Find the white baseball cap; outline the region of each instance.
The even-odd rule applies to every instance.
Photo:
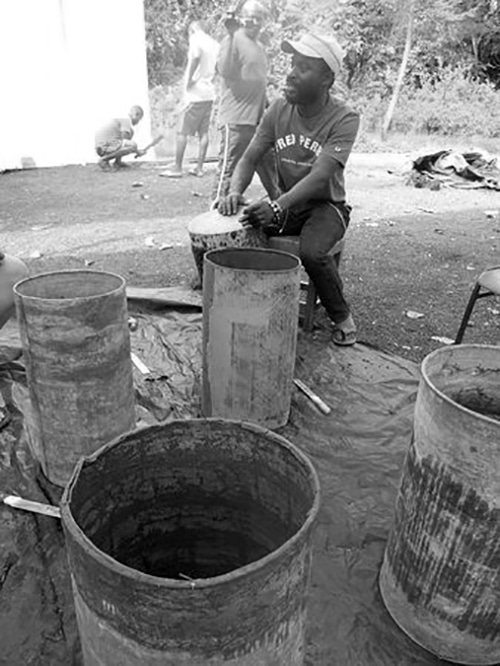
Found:
[[[306,33],[300,37],[298,41],[287,40],[283,41],[280,48],[287,53],[298,53],[307,57],[318,58],[323,59],[328,66],[337,77],[341,69],[344,56],[344,52],[336,40],[336,39],[328,35],[322,35],[311,33]]]

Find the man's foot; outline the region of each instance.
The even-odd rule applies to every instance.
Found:
[[[100,158],[98,162],[98,166],[103,170],[108,170],[110,169],[110,165],[108,160],[104,158]]]
[[[193,167],[188,170],[188,173],[193,176],[198,177],[203,177],[204,175],[204,170],[197,167]]]
[[[118,170],[119,169],[126,168],[130,168],[130,165],[120,159],[121,160],[116,159],[114,163],[114,168]]]
[[[159,176],[171,178],[182,178],[183,176],[182,170],[179,169],[175,167],[166,170],[162,172],[160,172]]]
[[[357,330],[352,315],[349,315],[345,320],[339,323],[334,323],[332,330],[332,339],[333,343],[339,346],[351,346],[355,344],[357,340]]]

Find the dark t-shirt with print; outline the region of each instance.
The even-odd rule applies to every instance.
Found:
[[[331,97],[318,115],[307,118],[300,116],[297,107],[288,103],[285,99],[276,100],[265,113],[253,141],[254,144],[274,147],[276,155],[279,183],[282,191],[289,191],[292,187],[325,161],[329,162],[331,178],[323,194],[316,198],[337,202],[345,202],[344,169],[359,128],[359,115],[339,99]]]

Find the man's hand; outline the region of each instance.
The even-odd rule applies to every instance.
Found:
[[[278,231],[273,210],[267,201],[259,201],[246,206],[243,210],[239,220],[243,226],[251,226],[257,229],[262,229],[264,232],[269,231]]]
[[[137,157],[141,157],[145,155],[147,151],[146,149],[140,149],[136,151],[135,155],[136,159]]]
[[[236,214],[241,206],[246,204],[247,200],[241,194],[237,193],[228,193],[230,194],[221,199],[217,203],[217,208],[220,214],[228,216]]]
[[[239,22],[235,15],[235,11],[228,11],[224,19],[224,25],[229,34],[232,35],[240,26]]]

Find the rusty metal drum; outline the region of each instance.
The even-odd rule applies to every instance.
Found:
[[[249,420],[269,428],[275,428],[285,425],[289,416],[296,352],[300,287],[300,260],[293,255],[275,250],[255,248],[228,248],[209,252],[205,257],[205,278],[203,288],[202,385],[202,411],[205,416]]]
[[[203,282],[203,261],[205,253],[212,250],[230,247],[267,247],[267,238],[263,232],[252,228],[245,228],[238,221],[237,216],[223,216],[216,210],[211,210],[192,219],[188,224],[188,228],[193,256],[201,282]]]
[[[105,443],[135,427],[135,403],[130,350],[125,282],[121,276],[101,271],[73,270],[40,274],[20,281],[14,287],[15,300],[28,383],[30,407],[26,422],[29,444],[45,475],[53,484],[65,486],[80,456],[92,453]]]
[[[319,482],[310,460],[289,441],[254,424],[217,419],[194,419],[167,422],[126,434],[79,462],[64,494],[61,505],[74,598],[85,666],[300,666],[304,662],[306,602],[311,566],[314,527],[319,507]]]
[[[395,522],[387,544],[380,576],[380,588],[384,602],[394,620],[413,640],[439,657],[461,664],[490,665],[500,663],[500,346],[462,345],[441,348],[427,356],[422,365],[422,373],[415,409],[413,438],[406,459],[396,506]]]

